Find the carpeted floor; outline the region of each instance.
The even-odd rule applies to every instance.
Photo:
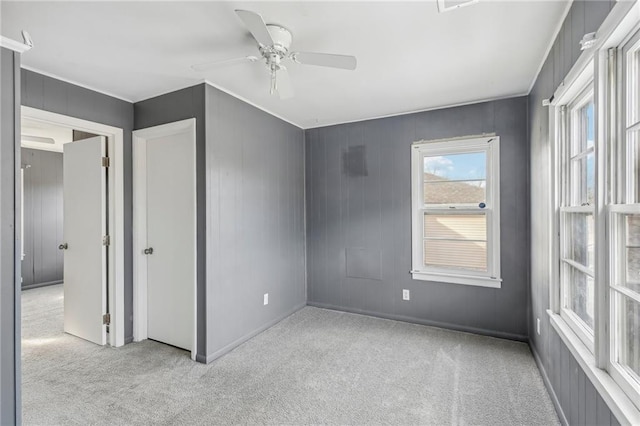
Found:
[[[526,344],[392,321],[307,307],[249,341],[209,366],[191,362],[187,352],[152,341],[130,344],[118,349],[97,346],[62,332],[63,295],[62,285],[23,291],[23,412],[25,425],[72,424],[416,424],[556,425],[559,421]]]

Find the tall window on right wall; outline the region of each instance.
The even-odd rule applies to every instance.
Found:
[[[609,262],[610,278],[611,335],[610,372],[618,384],[626,390],[628,394],[640,397],[640,30],[619,50],[622,69],[622,92],[621,131],[614,167],[617,175],[614,181],[617,187],[613,194],[614,203],[609,208],[610,238]]]
[[[560,185],[560,254],[561,314],[587,346],[592,348],[594,340],[594,307],[595,303],[594,268],[595,237],[594,230],[595,173],[595,120],[593,94],[593,84],[591,81],[571,103],[562,107],[561,165],[562,169],[559,177]]]
[[[610,14],[596,33],[594,45],[586,46],[577,61],[549,100],[549,119],[553,190],[548,200],[551,209],[550,292],[550,321],[554,329],[608,405],[618,421],[623,424],[640,424],[640,0],[632,2],[617,1]]]

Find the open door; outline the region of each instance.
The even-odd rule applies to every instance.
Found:
[[[65,250],[64,259],[64,331],[97,344],[106,345],[106,327],[103,323],[103,315],[106,311],[107,267],[107,248],[104,244],[103,238],[107,235],[106,194],[106,170],[101,162],[106,155],[106,137],[99,136],[65,144],[63,162],[64,210],[63,227],[64,241],[60,248]]]

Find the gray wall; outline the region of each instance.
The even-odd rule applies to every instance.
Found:
[[[196,117],[198,251],[198,362],[209,362],[301,307],[305,305],[304,252],[304,216],[303,131],[207,85],[199,85],[135,103],[135,130]],[[263,294],[269,292],[269,306],[263,306]]]
[[[24,172],[24,208],[23,212],[24,240],[24,252],[25,256],[22,262],[22,289],[63,282],[63,251],[58,250],[58,246],[63,240],[63,153],[21,148],[21,161]]]
[[[304,222],[304,136],[302,130],[224,93],[208,85],[206,91],[206,111],[207,247],[207,361],[212,360],[305,305]],[[263,306],[263,293],[269,293],[269,305]]]
[[[20,157],[19,144],[20,125],[19,120],[20,88],[20,55],[4,48],[0,48],[0,425],[8,425],[20,422],[21,417],[20,386],[20,332],[15,332],[19,324],[20,313],[19,292],[19,258],[17,252],[20,242],[15,230],[20,228],[20,205],[16,202],[17,179],[19,172],[15,166]]]
[[[206,314],[205,310],[206,290],[206,226],[205,211],[206,196],[205,185],[205,91],[204,84],[194,86],[139,102],[134,105],[134,129],[141,129],[191,118],[196,118],[196,191],[197,213],[197,296],[198,304],[197,309],[198,329],[197,360],[204,363],[206,357]]]
[[[132,195],[131,134],[133,127],[133,104],[71,84],[23,69],[21,83],[22,105],[116,127],[123,129],[124,135],[124,239],[124,270],[125,308],[125,341],[131,341],[133,334],[132,313],[133,301],[132,236]]]
[[[529,125],[531,152],[531,244],[531,292],[530,339],[532,347],[548,380],[547,385],[553,393],[558,409],[570,424],[617,424],[616,420],[585,374],[549,322],[546,311],[549,307],[549,278],[548,262],[551,224],[546,201],[550,189],[549,134],[548,108],[542,106],[542,100],[551,97],[579,56],[580,52],[579,42],[584,34],[596,31],[615,3],[614,1],[595,1],[575,0],[529,96]],[[537,335],[534,325],[538,317],[541,321],[541,334]]]
[[[308,303],[314,305],[522,340],[527,340],[529,232],[529,207],[527,115],[527,97],[509,99],[355,123],[306,130],[306,166]],[[501,233],[502,289],[497,289],[415,280],[411,278],[411,205],[410,144],[415,141],[474,135],[493,132],[501,137]],[[363,147],[366,176],[349,176],[343,169],[343,155],[350,147]],[[364,262],[362,270],[347,273],[347,264],[350,258]],[[402,289],[410,289],[411,301],[402,301]]]

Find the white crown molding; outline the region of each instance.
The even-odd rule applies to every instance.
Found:
[[[130,103],[134,103],[134,101],[112,93],[84,84],[68,79],[59,76],[55,74],[51,73],[32,67],[21,64],[21,68],[48,77],[83,88],[114,98]]]
[[[15,52],[23,53],[31,49],[31,46],[17,41],[4,36],[0,36],[0,47],[6,48]]]

